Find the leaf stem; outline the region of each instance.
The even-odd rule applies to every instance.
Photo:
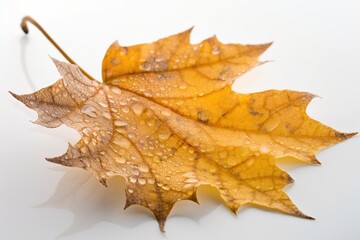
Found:
[[[36,22],[33,18],[29,16],[24,16],[21,23],[21,27],[25,34],[28,34],[29,30],[27,24],[28,22],[35,26],[50,42],[63,56],[69,63],[77,65],[83,74],[88,78],[92,80],[94,80],[95,79],[91,76],[85,71],[68,56],[62,49],[50,36],[41,26],[38,22]]]

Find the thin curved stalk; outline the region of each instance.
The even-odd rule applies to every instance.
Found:
[[[50,42],[64,57],[69,63],[78,65],[82,73],[88,78],[92,80],[94,80],[95,79],[91,76],[85,71],[68,56],[65,52],[50,36],[42,27],[42,26],[31,17],[30,16],[26,16],[22,19],[21,26],[21,27],[25,34],[28,34],[29,30],[27,24],[28,22],[35,26]]]

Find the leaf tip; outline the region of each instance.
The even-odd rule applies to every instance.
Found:
[[[273,43],[274,42],[269,42],[267,43],[255,45],[250,45],[253,49],[253,54],[254,54],[258,57],[264,53]],[[264,61],[262,60],[258,60],[257,66],[270,62],[273,62],[271,61],[267,61],[269,60]]]
[[[274,42],[272,41],[270,42],[268,42],[261,45],[265,46],[263,47],[267,49],[268,48],[273,45]]]
[[[56,67],[60,65],[61,65],[62,62],[54,58],[49,55],[47,56],[52,60]]]
[[[160,230],[164,235],[166,233],[165,228],[165,220],[158,220]]]
[[[312,217],[307,215],[302,212],[298,210],[298,211],[295,212],[295,215],[305,219],[314,220],[316,219]]]
[[[72,63],[68,63],[58,60],[54,58],[49,55],[50,59],[51,59],[58,70],[61,76],[63,76],[67,74],[67,73],[71,71],[70,68],[73,67],[77,68],[76,70],[78,70],[78,67],[77,65]]]
[[[99,181],[103,186],[108,187],[107,183],[107,179],[105,178],[100,178]]]
[[[63,156],[49,158],[45,158],[45,160],[52,163],[59,164],[65,166],[72,166],[74,165],[70,164],[70,161],[66,161],[64,157],[64,155],[61,155]],[[36,121],[35,122],[36,124]]]
[[[258,49],[260,53],[261,54],[267,50],[271,45],[272,47],[273,42],[269,42],[267,43],[259,44],[258,47]]]
[[[304,218],[305,219],[314,220],[316,219],[312,217],[308,215],[307,215],[299,210],[296,210],[293,214],[298,217]]]
[[[314,156],[313,156],[310,161],[311,164],[316,165],[321,165],[321,162],[317,160],[318,159]]]
[[[14,92],[9,91],[10,94],[16,99],[21,102],[28,107],[32,109],[33,109],[33,106],[31,105],[33,96],[30,94],[28,95],[24,94],[26,95],[21,95],[13,93]]]
[[[10,91],[8,91],[13,97],[20,101],[23,101],[21,99],[21,95],[16,94]]]
[[[60,163],[59,158],[60,157],[55,157],[53,158],[45,158],[46,161],[59,164]]]
[[[193,24],[190,28],[185,31],[186,32],[188,32],[190,34],[191,33],[195,26]]]
[[[194,202],[199,205],[199,202],[197,198],[196,191],[187,199]]]
[[[190,42],[190,37],[192,32],[194,28],[194,26],[191,26],[190,28],[186,30],[182,33],[183,35],[184,36],[185,36],[187,42]]]
[[[124,210],[125,210],[131,206],[133,204],[129,201],[128,200],[127,198],[124,206]]]
[[[295,181],[289,174],[288,176],[288,180],[289,184],[291,184],[295,182]]]
[[[358,132],[349,133],[345,133],[337,132],[336,135],[336,137],[341,138],[341,140],[345,140],[350,138],[358,134]]]
[[[229,208],[234,215],[237,216],[238,207],[232,206],[233,207],[229,207]]]
[[[161,212],[157,212],[155,210],[155,212],[153,211],[155,217],[159,225],[159,227],[160,231],[164,234],[166,232],[165,229],[165,224],[167,216],[168,215]]]

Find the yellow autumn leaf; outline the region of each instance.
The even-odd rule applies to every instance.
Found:
[[[37,111],[38,117],[35,123],[52,128],[65,124],[81,133],[81,140],[74,146],[70,146],[64,155],[46,160],[66,166],[79,167],[89,171],[104,185],[109,178],[119,174],[126,179],[126,208],[136,203],[149,209],[153,212],[163,232],[166,219],[176,201],[188,199],[196,202],[196,189],[203,184],[216,187],[227,205],[234,213],[243,205],[253,204],[277,210],[304,218],[311,218],[300,211],[283,191],[284,186],[294,181],[289,175],[275,165],[276,158],[292,157],[308,163],[318,164],[315,154],[320,150],[355,135],[341,133],[310,118],[306,113],[306,108],[314,95],[303,92],[273,90],[249,94],[240,94],[232,91],[231,86],[236,78],[259,64],[258,58],[271,44],[256,45],[222,44],[215,36],[195,45],[189,44],[191,29],[182,33],[147,44],[125,47],[115,43],[109,48],[103,61],[103,84],[84,75],[79,66],[53,60],[62,78],[50,86],[28,95],[13,95],[27,106]]]

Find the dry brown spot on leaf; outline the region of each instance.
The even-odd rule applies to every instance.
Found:
[[[270,44],[254,45],[223,44],[213,37],[194,45],[189,43],[190,30],[149,44],[124,47],[115,42],[108,50],[103,62],[103,83],[88,79],[81,72],[77,66],[53,60],[62,78],[53,85],[29,95],[14,95],[17,99],[38,112],[37,124],[47,127],[57,127],[63,123],[81,133],[81,140],[74,146],[70,145],[66,154],[48,160],[62,165],[83,168],[92,173],[103,184],[114,175],[120,175],[126,178],[126,207],[136,204],[151,208],[163,231],[166,218],[176,201],[187,199],[196,201],[196,189],[201,185],[211,185],[216,187],[230,209],[235,213],[240,206],[247,204],[255,204],[305,218],[309,218],[298,209],[283,191],[284,187],[293,181],[291,177],[275,165],[276,158],[290,156],[309,163],[318,163],[314,155],[320,150],[355,135],[340,133],[310,118],[304,111],[314,95],[302,92],[274,90],[250,94],[241,94],[231,91],[231,85],[235,78],[259,64],[258,57]]]

